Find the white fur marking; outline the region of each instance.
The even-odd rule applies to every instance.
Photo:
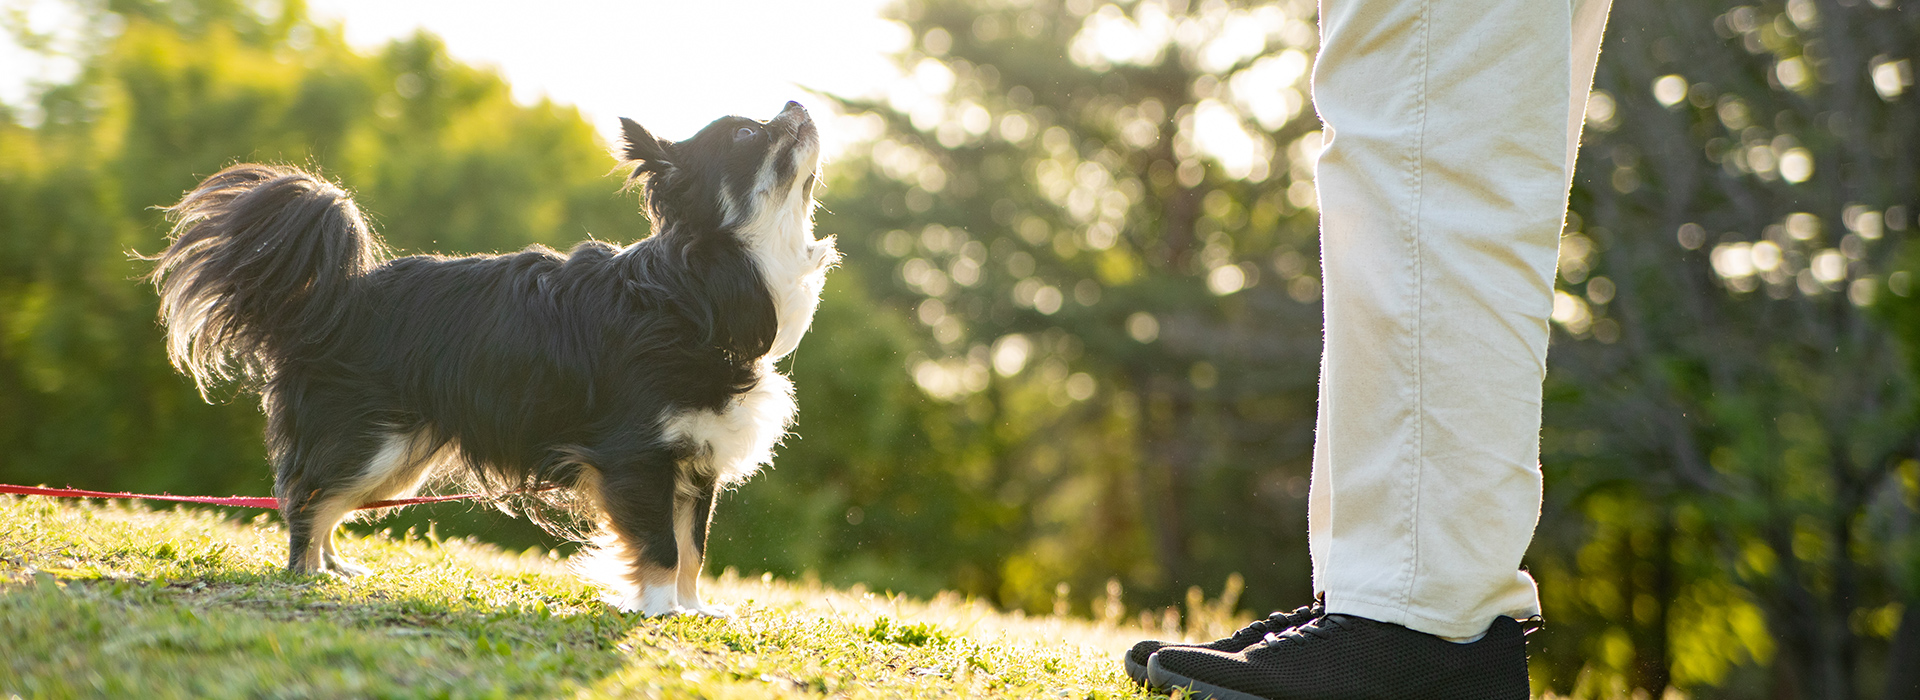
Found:
[[[397,471],[412,462],[412,456],[415,451],[413,435],[393,433],[387,435],[381,446],[369,461],[365,470],[357,480],[355,492],[370,491],[378,487]]]
[[[649,617],[654,617],[677,614],[685,612],[676,602],[675,587],[671,584],[645,586],[637,593],[623,597],[618,594],[610,594],[602,600],[626,613],[640,613]]]
[[[791,353],[809,327],[823,288],[825,271],[840,259],[832,237],[817,240],[813,239],[812,200],[806,189],[808,175],[818,170],[819,150],[816,145],[795,154],[796,168],[793,181],[785,191],[774,191],[771,185],[758,192],[753,218],[740,225],[739,231],[774,302],[777,321],[776,338],[767,359],[778,359]],[[771,165],[763,171],[763,178],[770,177]]]
[[[435,465],[443,455],[428,452],[428,443],[420,433],[393,433],[388,435],[380,448],[369,462],[365,472],[357,479],[354,491],[360,501],[411,497],[433,474]]]
[[[733,610],[730,606],[720,605],[710,605],[702,603],[694,606],[684,608],[684,613],[714,618],[725,619],[733,617]]]
[[[796,411],[791,381],[776,371],[770,359],[761,362],[759,379],[751,389],[736,398],[722,411],[691,411],[672,416],[664,423],[663,432],[668,441],[691,443],[704,458],[696,460],[697,468],[710,469],[721,488],[742,482],[761,466],[771,463],[775,446],[780,442]]]
[[[694,512],[699,500],[698,496],[676,496],[674,504],[673,527],[677,548],[676,574],[677,592],[677,605],[684,609],[693,610],[705,607],[699,596],[699,576],[704,563],[702,554],[695,545],[695,533]],[[688,483],[687,479],[680,479],[679,483]]]
[[[345,575],[367,574],[366,568],[347,560],[338,553],[333,536],[340,522],[354,516],[354,507],[370,501],[411,496],[433,475],[434,468],[444,455],[428,451],[428,443],[420,433],[395,433],[386,434],[381,445],[352,482],[323,503],[315,504],[316,510],[305,563],[306,568],[317,569],[324,563],[329,569]]]
[[[606,591],[600,600],[624,612],[656,616],[684,613],[678,602],[677,582],[673,578],[673,570],[663,570],[644,564],[636,565],[639,554],[609,532],[604,530],[591,540],[592,548],[570,558],[569,563],[575,573],[599,585]]]

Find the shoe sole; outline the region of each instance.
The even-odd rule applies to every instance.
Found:
[[[1148,666],[1134,661],[1130,653],[1123,655],[1123,663],[1126,674],[1137,684],[1146,686],[1150,689],[1159,691],[1164,689],[1155,686],[1150,682]]]
[[[1186,689],[1188,698],[1196,700],[1270,700],[1263,697],[1199,681],[1165,669],[1160,665],[1157,653],[1149,658],[1147,666],[1148,685],[1157,690],[1168,692],[1175,688]]]

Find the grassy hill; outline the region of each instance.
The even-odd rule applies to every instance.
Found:
[[[736,606],[736,619],[647,619],[615,613],[553,557],[534,551],[516,554],[472,542],[393,533],[344,540],[344,550],[376,571],[350,581],[283,574],[285,536],[278,522],[265,514],[248,522],[210,512],[0,497],[0,697],[703,697],[728,698],[845,697],[1146,698],[1119,670],[1117,656],[1128,644],[1154,633],[1137,628],[1054,617],[1028,618],[949,594],[927,600],[724,574],[708,583],[708,599]]]

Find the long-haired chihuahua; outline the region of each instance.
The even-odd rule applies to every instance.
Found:
[[[653,234],[626,247],[584,241],[564,255],[539,245],[512,254],[454,257],[419,255],[390,259],[349,195],[331,182],[291,167],[243,163],[211,176],[167,210],[176,225],[153,271],[172,362],[202,388],[229,382],[261,395],[277,497],[290,534],[288,570],[353,575],[367,570],[341,556],[331,535],[359,504],[409,495],[434,476],[465,477],[497,492],[550,486],[586,505],[599,532],[593,565],[580,570],[613,590],[606,600],[631,613],[728,615],[728,609],[703,603],[697,588],[716,491],[742,481],[769,460],[796,412],[791,383],[773,363],[793,351],[812,321],[827,270],[838,260],[832,239],[813,238],[813,192],[820,158],[819,133],[803,107],[791,102],[771,121],[721,117],[684,142],[663,141],[625,118],[620,161],[634,165],[628,183],[642,187]]]

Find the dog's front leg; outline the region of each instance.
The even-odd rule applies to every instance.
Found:
[[[679,551],[679,566],[677,582],[677,594],[679,605],[690,613],[721,618],[732,616],[732,610],[725,606],[707,605],[699,595],[699,579],[703,567],[716,486],[712,475],[683,474],[681,483],[677,484],[675,504],[675,536]]]
[[[676,497],[674,460],[671,455],[659,453],[628,463],[625,470],[603,470],[599,494],[609,527],[620,545],[618,552],[630,560],[627,578],[630,585],[624,597],[608,600],[625,612],[637,612],[651,617],[684,612],[678,603],[676,571],[682,562],[676,542],[674,515]]]

